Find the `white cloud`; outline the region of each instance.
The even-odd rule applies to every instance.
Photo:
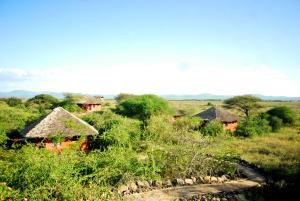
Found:
[[[73,69],[70,67],[62,67],[43,69],[33,69],[27,70],[14,68],[12,69],[0,69],[0,84],[8,89],[1,87],[2,90],[24,89],[41,91],[45,90],[58,91],[69,91],[85,93],[110,94],[114,94],[122,92],[127,92],[140,94],[145,93],[168,94],[197,94],[201,93],[228,94],[234,95],[252,93],[268,95],[279,95],[300,96],[294,81],[290,79],[284,72],[277,70],[266,65],[262,65],[254,67],[244,67],[240,68],[228,67],[223,67],[219,65],[211,66],[203,63],[189,62],[188,67],[182,70],[177,62],[154,63],[150,64],[148,63],[140,63],[103,67],[81,68]]]

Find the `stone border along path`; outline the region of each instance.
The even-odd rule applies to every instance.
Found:
[[[172,201],[176,199],[183,198],[188,198],[197,195],[202,195],[210,193],[214,193],[227,192],[237,191],[250,188],[259,186],[265,183],[266,180],[264,176],[253,169],[240,164],[236,164],[238,171],[243,174],[248,178],[246,179],[242,179],[230,181],[224,183],[218,184],[202,184],[187,186],[174,187],[163,189],[139,193],[135,193],[128,195],[124,196],[125,199],[135,201]]]

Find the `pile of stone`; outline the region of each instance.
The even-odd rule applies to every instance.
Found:
[[[215,194],[195,195],[189,198],[182,198],[175,200],[178,201],[241,201],[246,200],[245,195],[240,192],[223,192]]]
[[[134,193],[138,193],[152,190],[156,189],[160,189],[173,187],[180,186],[185,186],[199,184],[224,183],[222,182],[228,181],[228,177],[224,175],[220,176],[222,177],[207,176],[201,177],[202,176],[196,177],[192,177],[183,179],[181,178],[174,178],[171,180],[169,179],[161,181],[162,180],[154,180],[142,181],[130,182],[125,185],[121,185],[117,190],[117,192],[121,195],[126,195]]]

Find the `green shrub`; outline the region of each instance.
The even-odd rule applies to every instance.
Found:
[[[117,106],[117,112],[120,114],[130,117],[138,118],[142,120],[145,120],[149,118],[153,115],[170,114],[173,112],[168,103],[167,100],[155,95],[143,95],[139,96],[135,96],[127,98],[119,103]]]
[[[22,109],[14,107],[11,107],[6,104],[1,103],[0,106],[0,130],[1,130],[9,135],[9,134],[14,133],[18,133],[22,130],[23,130],[26,125],[27,124],[37,119],[40,115],[39,113],[35,114],[34,114]]]
[[[172,143],[172,141],[174,133],[173,124],[172,126],[171,118],[168,116],[151,116],[146,122],[146,126],[144,132],[144,136],[142,137],[146,140],[148,140],[156,142]]]
[[[284,106],[279,106],[281,107],[275,107],[266,112],[268,113],[266,114],[272,115],[270,116],[275,116],[281,119],[284,125],[292,125],[296,122],[297,116],[295,112],[288,107]]]
[[[141,133],[141,122],[137,120],[129,119],[113,113],[111,112],[106,112],[96,112],[85,115],[83,119],[96,128],[99,132],[99,136],[93,137],[91,143],[93,148],[98,148],[105,149],[109,146],[136,146],[136,142],[140,139]]]
[[[80,107],[76,104],[75,103],[71,103],[64,101],[63,101],[57,105],[61,107],[62,107],[66,110],[70,112],[81,112],[83,111],[81,107]]]
[[[279,118],[275,116],[270,116],[269,120],[269,124],[271,127],[273,132],[276,132],[280,130],[283,125],[283,123],[282,119]]]
[[[3,130],[0,130],[0,147],[3,146],[5,146],[7,142],[8,138],[9,139],[6,134]]]
[[[47,113],[47,110],[50,110],[54,108],[59,102],[60,101],[56,98],[50,95],[46,94],[39,94],[28,100],[27,100],[25,104],[26,106],[27,107],[33,111],[43,113]]]
[[[137,95],[125,93],[122,93],[118,94],[115,98],[115,99],[118,103],[129,98],[136,96]]]
[[[200,118],[196,117],[190,117],[186,116],[178,119],[173,124],[176,130],[185,130],[189,131],[198,130],[202,122],[202,120]]]
[[[15,97],[11,97],[9,98],[2,99],[10,106],[13,107],[18,107],[23,108],[24,106],[22,99]]]
[[[222,123],[218,121],[211,121],[209,122],[204,126],[200,129],[200,131],[203,135],[212,136],[216,136],[224,134],[224,127]]]
[[[271,129],[268,121],[259,117],[249,117],[247,118],[246,118],[240,122],[239,122],[236,132],[235,130],[235,135],[239,136],[248,137],[270,133]]]

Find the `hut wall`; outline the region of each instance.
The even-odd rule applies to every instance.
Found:
[[[229,123],[224,123],[224,128],[225,130],[234,131],[236,130],[238,124],[236,123],[238,122],[231,122]]]
[[[68,140],[58,143],[60,144],[55,144],[50,140],[48,139],[44,141],[45,147],[48,150],[55,152],[60,152],[65,149],[69,147],[73,144],[77,142],[73,140]],[[84,140],[82,144],[79,146],[79,150],[84,151],[88,151],[89,149],[89,144],[87,139],[85,140]]]
[[[81,108],[88,112],[99,111],[102,109],[102,105],[100,104],[84,104],[79,106],[81,107]]]

